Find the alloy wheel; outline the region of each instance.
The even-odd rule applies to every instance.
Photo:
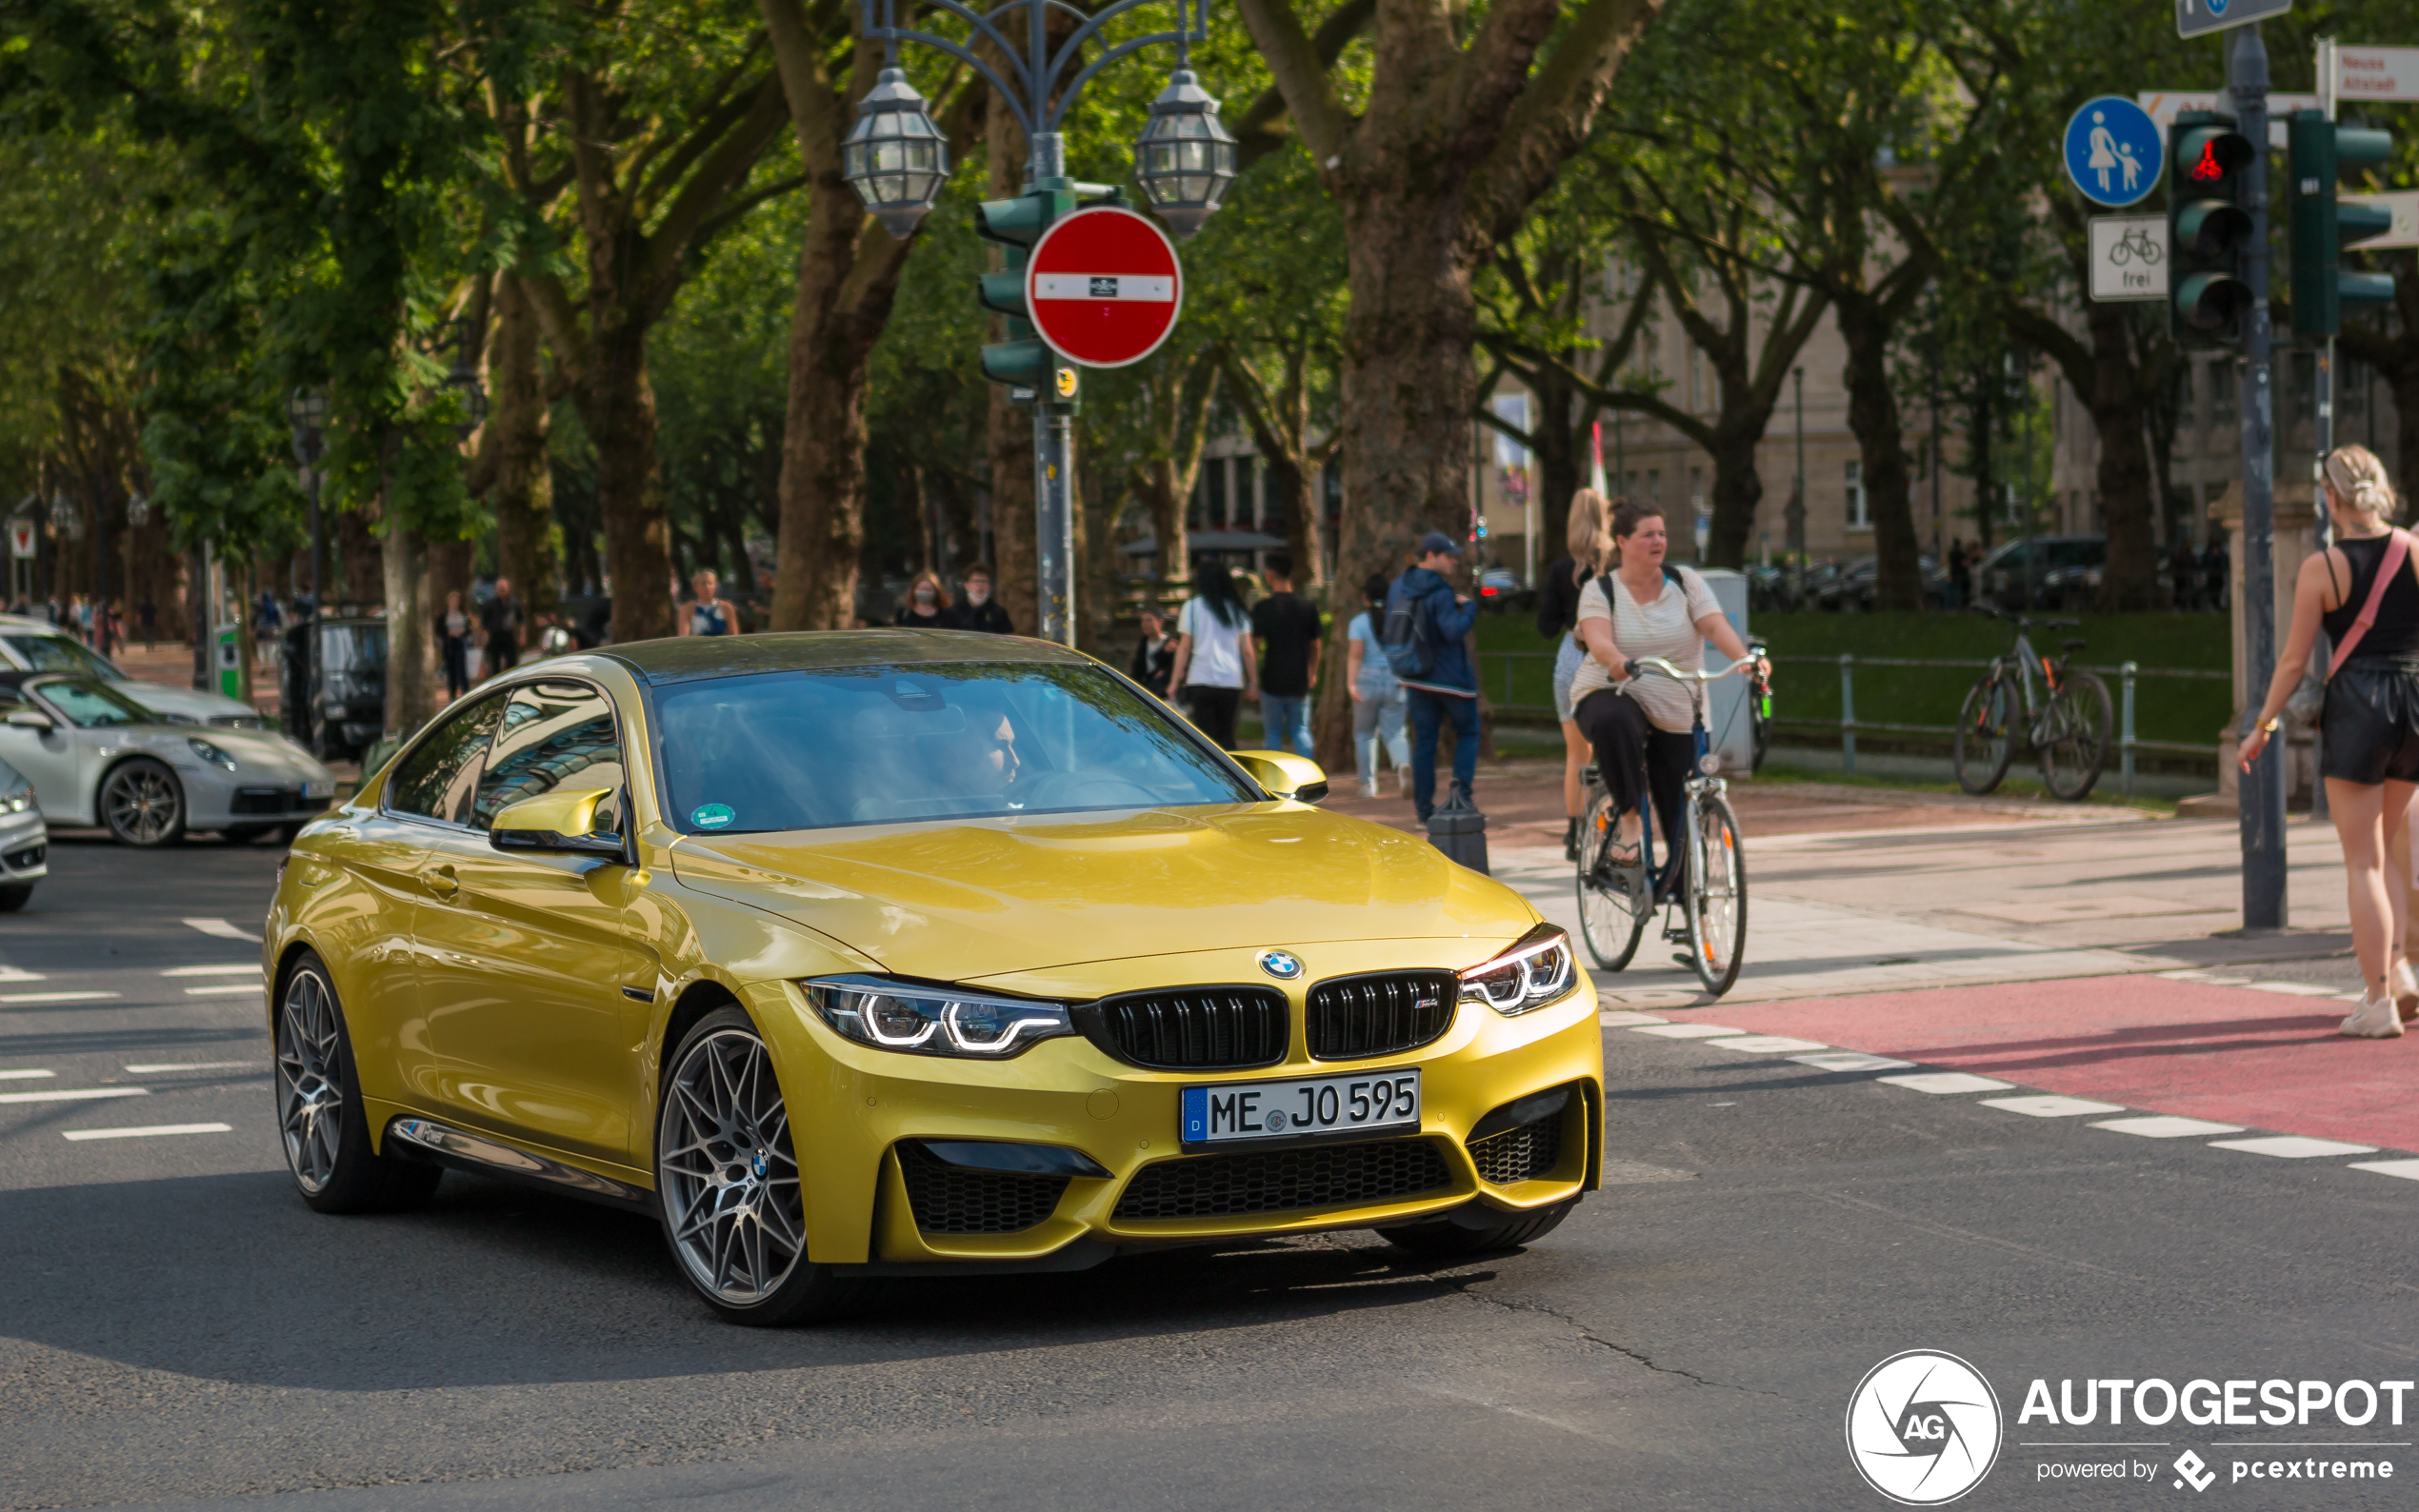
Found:
[[[281,1135],[290,1164],[305,1193],[318,1193],[333,1176],[340,1149],[345,1094],[336,1008],[326,983],[314,970],[299,970],[290,978],[279,1011],[276,1069]]]
[[[175,831],[181,816],[181,796],[171,775],[147,764],[128,766],[111,774],[105,789],[102,804],[105,819],[113,835],[137,846],[156,846]]]
[[[743,1028],[724,1028],[700,1037],[686,1047],[667,1083],[663,1145],[658,1156],[658,1186],[673,1248],[694,1283],[728,1305],[748,1306],[770,1297],[801,1261],[807,1243],[801,1192],[785,1104],[762,1041]]]

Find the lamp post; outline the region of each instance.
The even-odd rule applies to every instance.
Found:
[[[1805,442],[1802,365],[1792,368],[1795,420],[1795,469],[1791,495],[1786,509],[1787,539],[1796,584],[1796,598],[1803,598],[1806,569],[1805,517]]]
[[[1178,50],[1175,66],[1135,145],[1135,170],[1146,198],[1177,238],[1190,237],[1215,209],[1236,174],[1235,141],[1189,66],[1189,46],[1207,40],[1206,0],[1175,0],[1175,26],[1109,46],[1069,80],[1068,72],[1106,25],[1153,0],[1113,0],[1086,15],[1055,0],[1006,0],[985,14],[957,0],[931,0],[932,10],[954,16],[968,27],[968,44],[897,23],[897,0],[863,0],[865,38],[884,43],[886,63],[844,147],[844,174],[870,211],[896,237],[910,235],[936,201],[950,171],[946,141],[896,60],[900,41],[915,42],[958,59],[990,84],[1030,143],[1022,200],[1000,208],[1028,211],[985,227],[986,236],[1030,249],[1053,220],[1084,204],[1123,203],[1114,187],[1079,184],[1068,177],[1061,125],[1088,85],[1103,69],[1147,47],[1171,42]],[[1003,366],[1039,354],[1038,381],[996,373],[1033,407],[1040,637],[1072,646],[1075,635],[1071,420],[1077,408],[1075,376],[1059,355],[1011,330],[1010,340],[1030,349],[1000,354]],[[1023,316],[1022,276],[987,275],[986,307]],[[1052,8],[1081,23],[1054,47],[1047,26]],[[1011,40],[1017,10],[1023,10],[1022,47]],[[1023,261],[1012,253],[1011,274]]]
[[[313,749],[318,748],[317,732],[310,717],[319,651],[318,621],[323,600],[324,525],[321,504],[321,475],[317,465],[322,454],[328,399],[324,388],[297,388],[290,393],[289,411],[294,455],[301,468],[308,500],[310,615],[304,627],[299,702],[292,699],[293,688],[280,688],[284,701],[298,702],[300,706],[286,708],[286,719]]]

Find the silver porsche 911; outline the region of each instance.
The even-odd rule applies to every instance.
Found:
[[[281,830],[288,840],[332,800],[335,781],[327,766],[293,743],[270,731],[172,725],[96,677],[0,670],[0,758],[31,782],[43,818],[52,826],[104,826],[123,845],[152,846],[174,844],[190,831],[212,831],[240,844]]]

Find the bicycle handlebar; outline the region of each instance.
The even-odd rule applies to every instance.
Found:
[[[1718,671],[1698,670],[1692,672],[1680,667],[1667,659],[1658,657],[1633,659],[1628,665],[1631,676],[1638,676],[1643,671],[1654,671],[1676,681],[1709,683],[1756,666],[1759,657],[1752,652]]]

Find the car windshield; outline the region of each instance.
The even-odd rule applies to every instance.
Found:
[[[80,728],[110,727],[160,723],[158,718],[102,683],[85,678],[62,678],[38,683],[33,690],[71,724]]]
[[[1248,803],[1260,798],[1157,709],[1104,670],[1075,665],[940,664],[870,666],[726,677],[670,686],[657,696],[666,785],[675,824],[690,833],[759,832],[982,816]]]
[[[0,637],[11,653],[32,671],[74,673],[109,682],[125,681],[128,675],[103,657],[65,635],[18,633]]]

